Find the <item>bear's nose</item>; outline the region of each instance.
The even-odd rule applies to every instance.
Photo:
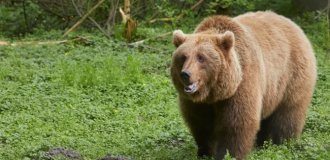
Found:
[[[180,74],[181,77],[183,81],[187,83],[188,82],[189,82],[190,77],[191,73],[187,71],[182,71]]]

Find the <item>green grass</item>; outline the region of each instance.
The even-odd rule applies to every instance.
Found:
[[[170,81],[169,68],[173,47],[169,38],[147,42],[148,47],[129,48],[123,43],[105,39],[96,33],[81,32],[80,35],[88,36],[93,43],[88,45],[74,43],[42,46],[36,45],[0,47],[0,159],[43,159],[45,152],[52,148],[61,147],[76,150],[86,159],[95,159],[103,157],[108,154],[121,155],[135,159],[195,159],[196,153],[196,147],[190,133],[184,124],[179,112],[174,88]],[[310,17],[304,17],[296,20],[304,29],[313,43],[318,61],[318,83],[309,112],[305,128],[301,138],[287,142],[282,145],[267,144],[264,148],[256,149],[249,155],[249,159],[326,159],[330,157],[330,55],[325,54],[330,45],[326,36],[327,28],[326,20],[322,18],[312,21]],[[59,39],[61,32],[57,31],[52,31],[47,33],[42,32],[27,36],[22,40]],[[165,29],[157,29],[143,28],[143,32],[154,34],[170,31]]]

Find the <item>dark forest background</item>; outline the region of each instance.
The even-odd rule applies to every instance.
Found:
[[[271,10],[289,17],[299,14],[303,14],[307,11],[317,11],[324,13],[328,12],[329,8],[329,0],[55,0],[2,0],[0,3],[0,30],[1,34],[12,36],[22,36],[28,33],[32,33],[36,30],[48,30],[55,29],[66,30],[78,22],[87,12],[92,11],[83,22],[78,26],[88,29],[98,29],[106,36],[110,38],[116,35],[116,31],[121,31],[122,25],[127,23],[123,21],[124,16],[129,16],[129,19],[133,20],[133,31],[142,26],[163,25],[175,27],[185,24],[188,21],[193,21],[199,18],[214,14],[224,14],[233,16],[239,14],[249,11],[266,10]],[[134,31],[130,36],[129,41],[136,35]],[[125,14],[121,14],[119,10],[121,7]],[[97,5],[94,11],[95,4]]]

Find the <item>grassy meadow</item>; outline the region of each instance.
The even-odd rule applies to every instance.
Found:
[[[122,156],[133,159],[160,159],[187,160],[196,159],[196,146],[179,113],[175,90],[170,80],[169,69],[173,47],[170,36],[150,40],[138,47],[129,47],[122,41],[104,38],[98,31],[79,31],[70,35],[69,39],[78,36],[87,37],[88,43],[71,42],[63,44],[47,45],[34,45],[0,46],[0,160],[9,160],[52,159],[46,155],[50,149],[59,147],[74,150],[81,154],[81,159],[98,159],[110,154],[116,156]],[[294,19],[305,31],[313,44],[318,62],[318,81],[311,106],[308,115],[305,128],[301,138],[289,141],[281,145],[266,144],[263,148],[256,149],[249,155],[248,159],[329,159],[330,154],[330,39],[327,34],[329,30],[326,17],[306,15]],[[14,41],[55,40],[61,39],[62,31],[37,31],[20,39],[1,36],[2,40]],[[166,27],[144,27],[137,31],[150,37],[171,31],[176,28]],[[187,32],[192,32],[194,27],[198,22],[188,25],[181,26]],[[53,159],[70,159],[63,156],[58,156]]]

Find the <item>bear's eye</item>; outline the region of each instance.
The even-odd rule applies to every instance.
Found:
[[[198,62],[203,63],[205,60],[205,58],[201,55],[197,55],[197,58]]]
[[[187,58],[185,55],[181,55],[180,58],[181,62],[185,62]]]

